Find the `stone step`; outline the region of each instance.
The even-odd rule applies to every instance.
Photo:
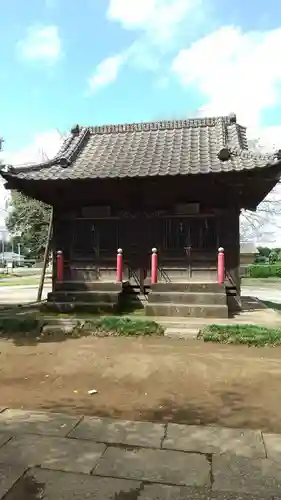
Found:
[[[115,302],[111,304],[107,302],[60,302],[54,301],[52,302],[47,302],[41,305],[41,310],[45,311],[60,312],[60,313],[85,312],[93,314],[100,314],[113,313],[117,312],[118,306]]]
[[[172,326],[173,327],[166,328],[165,331],[164,336],[165,336],[172,339],[197,340],[197,336],[199,332],[200,328],[180,328]]]
[[[226,293],[202,292],[172,292],[168,291],[156,292],[152,291],[148,296],[148,303],[171,304],[186,304],[209,305],[226,305]]]
[[[167,304],[151,303],[145,306],[145,314],[148,316],[159,316],[182,317],[192,317],[203,318],[207,317],[218,318],[228,318],[228,309],[226,305],[205,305],[183,304]]]
[[[72,280],[74,281],[65,281],[56,283],[56,291],[68,291],[66,292],[75,291],[100,291],[98,292],[106,291],[113,292],[111,291],[121,292],[123,287],[122,283],[117,282],[95,281],[78,281]]]
[[[151,291],[159,293],[160,292],[165,292],[167,293],[172,292],[176,292],[209,293],[225,293],[225,286],[219,284],[214,281],[205,282],[193,281],[195,282],[189,281],[191,282],[168,282],[170,283],[159,282],[151,286]]]
[[[86,291],[60,291],[52,292],[48,294],[48,301],[63,302],[79,302],[102,303],[108,303],[110,304],[117,303],[121,292],[119,291],[91,290]]]

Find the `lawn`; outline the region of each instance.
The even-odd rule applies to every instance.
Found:
[[[242,286],[251,286],[260,287],[281,285],[281,278],[276,277],[262,278],[248,278],[246,277],[241,279],[241,282]]]
[[[34,286],[39,285],[40,278],[39,276],[13,277],[7,277],[7,274],[5,277],[5,281],[0,281],[0,287],[24,286],[29,286],[27,285]],[[45,280],[45,284],[50,283],[51,283],[50,280]],[[11,279],[6,279],[9,278]]]
[[[213,324],[205,327],[199,332],[198,339],[202,339],[206,342],[215,342],[223,344],[245,344],[249,346],[254,346],[258,347],[265,346],[277,346],[281,345],[281,328],[266,328],[266,327],[249,324],[218,325]]]
[[[281,313],[281,303],[271,302],[273,301],[266,301],[264,300],[262,301],[268,308],[273,309],[280,313]]]
[[[35,344],[27,341],[20,346],[5,340],[0,340],[1,362],[1,406],[17,408],[50,410],[77,414],[100,415],[128,419],[162,421],[172,421],[191,424],[213,424],[241,428],[259,428],[272,432],[281,432],[281,346],[274,349],[251,349],[242,345],[235,346],[191,341],[174,340],[163,337],[110,337],[104,338],[87,337],[59,342],[46,342]],[[97,394],[89,395],[88,390],[97,389]]]

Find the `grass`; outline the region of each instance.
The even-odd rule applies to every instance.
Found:
[[[276,346],[281,345],[281,328],[267,328],[249,324],[243,325],[208,325],[201,330],[198,335],[198,339],[201,339],[205,342],[215,342],[223,344],[245,344],[249,346],[263,347],[264,346]]]
[[[95,327],[97,331],[102,333],[120,336],[150,336],[155,335],[159,336],[164,334],[164,329],[157,323],[153,321],[145,320],[132,319],[123,317],[109,316],[105,316],[93,322],[93,326]]]
[[[33,314],[29,314],[27,315],[18,315],[6,316],[0,317],[0,334],[4,334],[6,336],[10,334],[16,334],[19,336],[37,336],[40,332],[43,326],[43,321],[39,318],[38,318]]]
[[[0,287],[9,287],[25,285],[35,285],[39,284],[39,276],[38,278],[34,277],[23,277],[21,278],[17,277],[19,278],[14,278],[6,281],[0,282]]]
[[[243,277],[242,276],[241,282],[242,286],[253,285],[253,286],[257,286],[262,285],[260,286],[274,284],[279,283],[280,285],[281,281],[281,278],[279,277],[258,278]]]
[[[276,310],[276,311],[281,313],[281,303],[278,303],[270,301],[263,300],[262,302],[269,308],[272,309]]]
[[[102,317],[94,317],[83,320],[78,320],[73,325],[73,329],[65,333],[62,326],[61,333],[64,338],[77,338],[90,335],[97,336],[124,336],[128,337],[133,336],[159,336],[164,335],[164,330],[160,325],[155,322],[121,317],[107,316]],[[11,315],[0,316],[0,336],[5,338],[9,337],[14,338],[26,337],[44,340],[43,327],[48,324],[48,320],[36,312],[30,312],[32,313],[16,315],[15,313]],[[52,334],[47,333],[49,340]],[[56,326],[53,331],[57,331]]]

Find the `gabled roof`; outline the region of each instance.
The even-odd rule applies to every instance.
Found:
[[[280,159],[278,155],[263,155],[249,151],[245,128],[236,123],[236,115],[232,114],[224,117],[198,118],[193,119],[87,127],[74,127],[56,157],[51,160],[39,164],[16,168],[9,168],[5,171],[1,170],[1,175],[8,180],[16,179],[33,181],[90,179],[105,178],[126,178],[156,176],[190,175],[259,169],[273,164]]]

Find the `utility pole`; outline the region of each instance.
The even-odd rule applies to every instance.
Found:
[[[1,233],[2,247],[2,264],[4,264],[5,250],[5,244],[4,233]]]
[[[21,245],[22,244],[18,243],[18,264],[21,265]]]

